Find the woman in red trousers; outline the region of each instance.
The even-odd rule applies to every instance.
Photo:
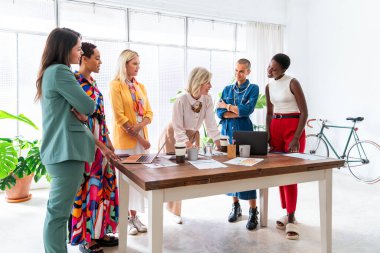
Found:
[[[269,134],[269,143],[273,152],[304,152],[305,146],[305,133],[304,129],[308,115],[308,111],[306,101],[300,84],[298,80],[285,74],[286,71],[290,65],[290,58],[284,54],[276,54],[272,59],[268,67],[268,77],[273,78],[266,87],[267,113],[267,118],[266,123]],[[280,195],[282,208],[287,210],[287,214],[277,221],[276,225],[278,229],[286,230],[286,238],[292,240],[297,240],[299,237],[299,231],[296,222],[295,215],[297,200],[297,184],[280,186]]]

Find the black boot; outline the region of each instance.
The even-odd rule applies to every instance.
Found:
[[[240,204],[239,202],[234,202],[232,206],[232,210],[230,214],[229,213],[228,221],[231,222],[235,222],[238,218],[238,217],[242,216],[242,214]]]
[[[257,207],[253,208],[255,209],[251,208],[249,210],[249,216],[248,221],[246,227],[248,230],[252,230],[256,229],[256,228],[258,224],[258,214]]]

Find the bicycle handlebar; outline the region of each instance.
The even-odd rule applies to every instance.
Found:
[[[313,126],[309,124],[310,122],[315,121],[321,121],[323,126],[324,125],[326,125],[324,124],[328,121],[323,119],[318,119],[312,118],[314,119],[308,119],[306,123],[307,126],[311,128],[313,128]]]
[[[311,121],[315,121],[317,119],[313,118],[315,119],[308,119],[306,123],[306,124],[309,128],[313,128],[313,126],[309,124]]]

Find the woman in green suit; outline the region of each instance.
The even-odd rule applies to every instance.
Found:
[[[67,234],[67,223],[74,200],[76,194],[83,179],[84,167],[85,162],[90,162],[94,161],[95,142],[91,132],[75,115],[73,111],[87,115],[92,114],[95,108],[94,100],[90,99],[78,84],[70,68],[70,64],[78,64],[82,53],[81,46],[81,34],[67,28],[56,28],[48,36],[42,57],[36,85],[37,89],[36,100],[40,100],[42,111],[42,133],[41,158],[51,178],[51,187],[47,207],[47,211],[44,226],[44,244],[46,253],[60,253],[67,252],[66,240]]]

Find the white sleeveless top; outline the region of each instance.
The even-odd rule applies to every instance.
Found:
[[[300,113],[295,97],[291,91],[290,87],[290,83],[293,78],[289,76],[285,75],[283,77],[277,80],[273,80],[268,84],[269,88],[270,100],[273,105],[274,109],[274,113],[284,114],[287,113]]]

